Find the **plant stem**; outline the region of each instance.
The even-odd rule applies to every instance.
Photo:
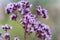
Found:
[[[26,40],[26,32],[24,32],[24,40]]]
[[[24,33],[24,40],[26,40],[26,28],[25,26]]]
[[[24,32],[24,40],[26,40],[26,32]]]

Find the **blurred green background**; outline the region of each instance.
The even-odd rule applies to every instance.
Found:
[[[60,40],[60,0],[26,0],[28,1],[32,4],[33,4],[31,11],[34,13],[36,13],[34,8],[36,7],[34,6],[40,5],[44,8],[48,10],[49,19],[47,20],[40,18],[39,19],[40,21],[45,23],[49,25],[51,29],[52,35],[52,40]],[[9,31],[11,35],[11,40],[13,40],[14,35],[18,35],[19,36],[21,40],[23,40],[24,36],[23,38],[23,30],[22,25],[21,25],[14,21],[10,21],[9,18],[9,14],[8,16],[5,12],[5,8],[8,3],[13,2],[17,2],[21,0],[0,0],[0,32],[5,32],[1,29],[1,25],[5,24],[9,24],[13,26],[13,28],[14,29],[10,30]],[[29,37],[27,34],[27,40],[31,40],[34,36],[32,33]],[[32,35],[33,35],[33,36],[32,37]]]

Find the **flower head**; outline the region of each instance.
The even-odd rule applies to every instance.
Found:
[[[23,9],[27,8],[30,8],[31,6],[31,4],[27,1],[21,1],[17,3],[19,8],[25,8]]]
[[[16,10],[16,5],[17,7],[16,3],[9,3],[5,9],[6,13],[9,13],[7,14],[12,13]]]
[[[46,40],[50,40],[51,38],[51,32],[49,26],[44,24],[42,24],[40,25],[44,27],[41,28],[40,26],[37,31],[37,35],[38,37],[43,39]]]
[[[36,7],[37,15],[39,15],[43,18],[48,19],[48,14],[47,16],[48,13],[46,9],[42,8],[40,7],[42,6],[38,6]]]
[[[13,26],[11,26],[7,24],[6,24],[2,26],[2,30],[3,29],[6,31],[13,28],[11,27]]]
[[[10,34],[6,32],[5,34],[4,32],[3,38],[4,36],[4,40],[10,40]]]
[[[11,14],[10,16],[10,20],[16,20],[17,16],[16,14]]]
[[[20,40],[20,39],[17,35],[16,37],[15,35],[14,40]]]
[[[25,15],[31,11],[28,9],[19,8],[18,10],[20,14]]]

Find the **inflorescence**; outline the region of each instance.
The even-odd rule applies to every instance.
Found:
[[[30,10],[30,8],[32,7],[32,4],[29,3],[28,1],[20,1],[16,3],[14,2],[14,3],[9,3],[5,9],[5,10],[7,14],[12,14],[10,15],[10,20],[14,20],[15,21],[17,20],[18,17],[18,15],[17,15],[18,13],[16,13],[16,9],[19,12],[20,15],[22,15],[22,18],[20,19],[20,21],[19,21],[22,24],[23,28],[25,30],[25,33],[28,33],[30,34],[34,32],[36,33],[36,35],[39,38],[43,39],[43,40],[51,40],[51,32],[49,26],[43,23],[36,19],[40,16],[41,17],[45,19],[48,19],[48,13],[46,9],[42,8],[40,5],[36,6],[36,13],[37,15],[33,14]],[[7,30],[12,28],[6,25],[5,25],[2,27],[4,30],[7,31]],[[15,36],[16,37],[14,40],[18,40],[16,39],[17,38],[17,36]],[[6,27],[5,26],[6,26]],[[19,40],[19,39],[18,39]]]
[[[5,24],[4,26],[3,24],[1,28],[5,31],[4,35],[3,33],[0,33],[0,40],[10,40],[10,36],[11,37],[9,32],[8,31],[8,30],[12,30],[12,26],[8,25],[10,24]],[[14,36],[14,40],[20,40],[18,36]]]

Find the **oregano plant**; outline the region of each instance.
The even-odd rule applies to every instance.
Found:
[[[11,15],[9,16],[11,21],[14,20],[12,21],[17,21],[18,18],[20,21],[18,21],[22,26],[24,30],[24,40],[26,40],[26,34],[30,34],[29,35],[33,33],[35,33],[35,36],[43,40],[51,40],[52,34],[51,36],[51,32],[49,26],[38,20],[37,18],[42,17],[40,18],[48,19],[48,14],[47,10],[41,7],[40,5],[36,6],[36,10],[35,8],[36,14],[33,14],[30,10],[30,9],[33,5],[28,2],[28,1],[20,0],[22,1],[10,3],[6,6],[5,11],[8,15]],[[9,29],[13,29],[12,28],[10,25],[6,24],[2,26],[2,30],[3,28],[5,32],[4,36],[2,36],[1,37],[2,33],[0,33],[0,37],[4,38],[2,39],[5,40],[10,40],[10,34],[8,32]],[[16,37],[15,35],[14,40],[22,40],[17,36]],[[22,15],[22,17],[19,17],[19,15]],[[32,39],[35,40],[35,38]]]

